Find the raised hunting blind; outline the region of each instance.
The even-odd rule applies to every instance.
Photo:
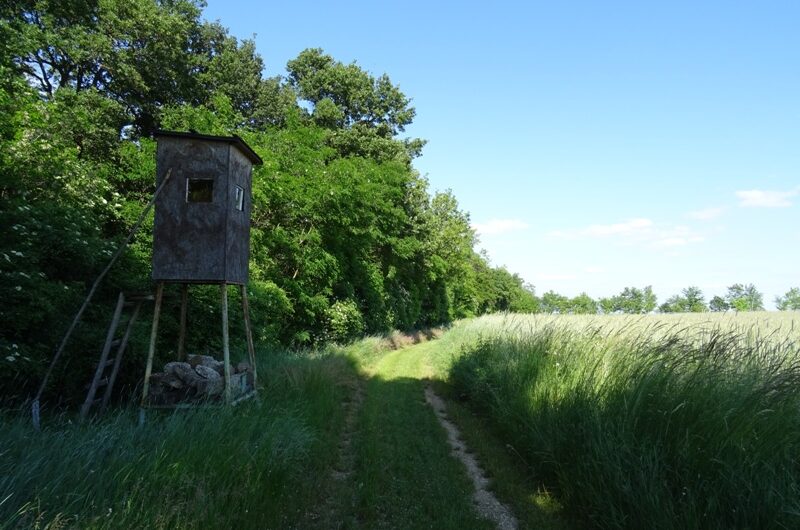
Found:
[[[128,295],[120,293],[101,354],[81,412],[81,419],[86,418],[93,407],[100,406],[100,413],[107,405],[132,328],[144,301],[154,300],[153,321],[142,393],[140,421],[144,420],[144,407],[189,407],[212,399],[231,404],[255,395],[257,374],[247,295],[250,229],[252,166],[262,164],[260,157],[238,136],[213,136],[194,133],[160,131],[155,134],[157,142],[156,191],[125,239],[93,283],[55,352],[31,405],[32,422],[35,428],[40,429],[40,400],[51,376],[71,337],[103,279],[142,226],[151,209],[155,207],[153,243],[153,279],[156,283],[155,295]],[[216,284],[221,286],[223,362],[203,355],[187,356],[184,348],[188,314],[188,288],[189,284]],[[164,287],[167,282],[181,284],[180,326],[176,362],[167,363],[163,373],[152,373]],[[234,372],[230,359],[228,324],[228,284],[237,285],[240,290],[249,363],[239,363]],[[123,326],[121,319],[124,307],[132,307],[132,313]],[[106,387],[102,399],[94,399],[101,387]],[[123,336],[115,339],[118,329],[125,329]],[[111,358],[111,350],[116,347],[116,354]]]
[[[256,367],[247,296],[252,178],[252,167],[262,163],[260,157],[238,136],[215,136],[181,132],[160,131],[155,134],[157,142],[157,190],[153,239],[153,279],[156,283],[155,306],[142,398],[142,407],[169,407],[190,405],[202,398],[222,396],[228,405],[255,394]],[[200,377],[192,388],[188,379],[185,346],[188,311],[188,288],[190,284],[219,284],[221,288],[223,361],[215,365],[211,358],[207,367],[215,367],[220,373],[220,381],[213,384]],[[163,373],[152,373],[163,292],[165,283],[181,284],[180,328],[177,351],[178,362],[168,363]],[[240,288],[250,366],[246,373],[231,367],[228,328],[228,302],[227,287],[230,283]],[[179,389],[188,400],[165,399],[160,389]],[[191,357],[192,369],[197,368],[199,374],[212,374],[213,370],[200,370]]]
[[[186,283],[228,283],[242,285],[247,283],[249,254],[252,166],[263,163],[257,154],[238,136],[227,137],[163,131],[156,133],[158,186],[171,168],[171,179],[156,200],[153,242],[153,267],[152,276],[155,281]]]

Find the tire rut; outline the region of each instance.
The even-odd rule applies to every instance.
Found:
[[[434,411],[438,420],[446,432],[452,455],[462,462],[474,486],[473,503],[479,514],[484,518],[494,523],[498,530],[517,530],[518,526],[517,520],[509,508],[500,502],[497,498],[488,488],[490,482],[475,456],[470,452],[461,437],[458,427],[448,418],[444,401],[436,394],[429,384],[425,389],[425,399]]]

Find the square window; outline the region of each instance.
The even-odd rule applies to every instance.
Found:
[[[201,202],[208,203],[212,202],[213,194],[213,179],[193,179],[189,178],[187,181],[186,202]]]
[[[235,188],[235,208],[240,211],[244,211],[244,197],[245,195],[243,187],[237,186]]]

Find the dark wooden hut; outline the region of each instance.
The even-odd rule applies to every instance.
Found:
[[[185,283],[226,283],[243,285],[247,283],[248,271],[252,176],[252,165],[263,163],[257,154],[238,136],[226,137],[177,132],[161,131],[155,134],[158,141],[157,160],[158,186],[171,167],[172,177],[156,201],[153,246],[153,279],[158,282]]]

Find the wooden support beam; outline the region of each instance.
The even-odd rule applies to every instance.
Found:
[[[188,301],[188,284],[183,283],[181,289],[180,327],[179,333],[177,357],[179,361],[186,361],[185,345]]]
[[[164,286],[164,282],[158,282],[156,288],[156,292],[152,327],[149,347],[144,380],[143,385],[141,406],[144,407],[146,406],[149,389],[149,384],[156,347],[156,343],[159,320]]]
[[[248,352],[251,368],[253,372],[253,389],[257,389],[257,372],[255,351],[253,342],[251,324],[249,312],[249,305],[246,285],[241,285],[241,298],[244,317],[245,330],[247,343]]]
[[[225,402],[229,406],[232,402],[231,373],[229,338],[228,315],[228,301],[227,284],[223,282],[221,286],[222,316],[222,327],[224,372],[225,386],[224,394]]]

